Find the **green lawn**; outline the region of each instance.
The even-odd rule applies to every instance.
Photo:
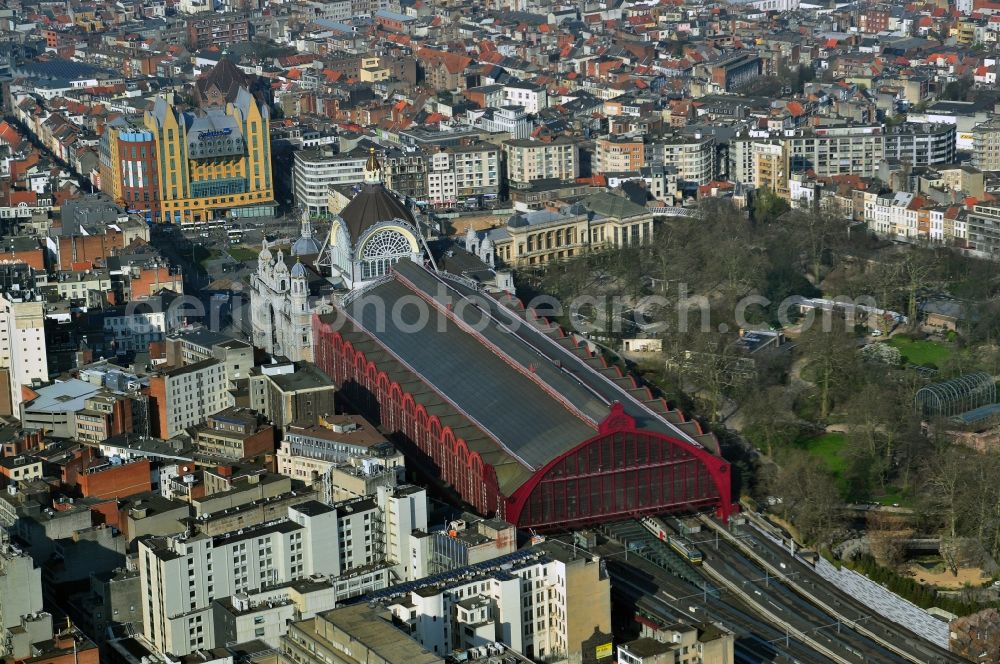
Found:
[[[903,507],[907,507],[911,505],[912,501],[909,497],[905,497],[899,488],[887,485],[885,494],[881,496],[875,496],[872,498],[873,502],[877,502],[885,506],[899,505]]]
[[[843,453],[846,441],[846,434],[837,432],[832,432],[813,437],[800,439],[795,443],[799,448],[804,450],[823,463],[828,472],[833,475],[842,495],[847,499],[849,492],[848,480],[844,476],[847,469],[847,459]],[[874,495],[854,497],[860,501],[872,501],[888,506],[896,504],[906,507],[912,503],[911,499],[903,496],[902,491],[896,486],[887,486],[885,492],[881,495],[875,495],[879,489],[874,489]]]
[[[229,255],[235,260],[241,262],[256,260],[259,252],[249,248],[240,246],[233,247],[228,250]]]
[[[904,336],[897,335],[887,340],[890,345],[900,350],[905,360],[914,365],[939,367],[950,356],[952,351],[947,347],[939,342],[923,340],[914,340]]]
[[[846,468],[846,460],[841,453],[845,442],[845,433],[827,433],[819,436],[798,440],[797,445],[822,461],[828,470],[839,480]]]

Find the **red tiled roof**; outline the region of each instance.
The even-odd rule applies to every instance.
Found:
[[[10,146],[14,146],[15,147],[21,144],[24,139],[14,127],[5,121],[0,124],[0,141]]]
[[[426,48],[422,48],[417,50],[416,54],[417,58],[431,64],[442,64],[451,73],[456,74],[465,70],[472,62],[472,58],[458,54]]]
[[[15,190],[10,192],[9,199],[11,206],[19,205],[23,203],[27,205],[37,205],[38,196],[36,192],[32,191],[19,191]]]

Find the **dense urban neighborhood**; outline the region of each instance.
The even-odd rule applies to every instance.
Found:
[[[6,0],[0,16],[0,663],[23,664],[1000,664],[1000,50],[1000,1],[730,0]]]

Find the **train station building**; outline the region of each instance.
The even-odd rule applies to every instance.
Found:
[[[367,284],[340,302],[334,312],[313,317],[314,358],[350,401],[389,434],[426,479],[481,514],[498,516],[522,528],[553,529],[666,512],[712,509],[725,519],[732,511],[729,464],[719,456],[716,439],[643,386],[579,344],[577,339],[526,309],[515,298],[498,299],[477,289],[474,282],[411,260],[399,260],[381,279]]]

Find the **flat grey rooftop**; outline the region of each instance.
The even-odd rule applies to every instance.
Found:
[[[379,317],[375,306],[364,306],[377,298],[389,303],[412,297],[414,293],[400,282],[393,280],[379,286],[355,301],[350,314],[358,314],[361,325],[389,351],[494,438],[513,455],[532,468],[538,469],[560,453],[596,434],[596,429],[569,411],[534,382],[487,348],[478,340],[444,317],[429,323],[425,332],[417,333],[410,330],[420,315],[416,307],[404,307],[397,320],[392,316]]]

